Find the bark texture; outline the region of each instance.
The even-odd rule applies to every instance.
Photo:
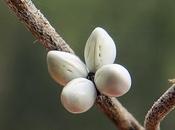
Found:
[[[152,107],[148,112],[145,118],[145,129],[148,130],[160,130],[160,123],[165,117],[165,116],[175,108],[175,84],[173,84],[158,100],[154,103]]]
[[[31,0],[6,0],[6,2],[8,5],[13,11],[16,14],[20,21],[24,23],[28,30],[30,30],[32,33],[41,44],[45,46],[44,47],[50,50],[55,50],[64,51],[68,52],[73,53],[73,51],[69,46],[69,45],[65,43],[65,42],[55,30],[50,24],[49,22],[43,15],[35,6],[32,2]]]
[[[108,116],[111,121],[113,121],[116,126],[121,130],[144,130],[144,129],[132,115],[128,112],[116,98],[111,98],[103,95],[99,95],[97,99],[97,104],[100,109]]]

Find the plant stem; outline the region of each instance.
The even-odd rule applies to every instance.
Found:
[[[43,15],[35,6],[32,2],[31,0],[5,0],[7,4],[13,12],[14,12],[21,22],[23,22],[27,28],[46,49],[53,50],[65,51],[66,52],[74,53],[72,49],[69,46],[60,36],[50,24],[49,22]],[[97,99],[97,104],[100,108],[114,123],[119,129],[120,130],[143,130],[143,128],[131,114],[121,105],[117,99],[106,97],[108,96],[99,95]]]
[[[154,103],[152,107],[148,112],[145,118],[145,129],[148,130],[160,130],[160,123],[165,117],[165,116],[175,108],[175,84],[173,84],[158,100]]]

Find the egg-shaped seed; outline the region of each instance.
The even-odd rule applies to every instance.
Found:
[[[107,96],[116,97],[118,97],[124,95],[130,89],[131,85],[131,78],[129,73],[126,68],[118,64],[108,64],[110,65],[105,65],[103,66],[96,72],[94,80],[98,90],[102,93]]]
[[[67,83],[73,79],[81,77],[87,77],[88,73],[87,67],[85,65],[77,56],[66,52],[57,51],[53,50],[54,51],[49,51],[47,55],[47,60],[48,70],[52,78],[58,83],[62,85],[66,85]]]
[[[99,27],[98,27],[94,29],[94,30],[91,34],[86,43],[85,48],[84,55],[86,64],[90,72],[94,72],[102,66],[107,64],[111,64],[115,61],[116,53],[116,48],[115,44],[113,40],[105,30]]]
[[[66,110],[72,113],[79,114],[77,113],[82,113],[88,111],[93,105],[96,99],[97,95],[97,93],[94,85],[91,81],[84,78],[78,78],[69,82],[63,89],[61,95],[61,101]]]

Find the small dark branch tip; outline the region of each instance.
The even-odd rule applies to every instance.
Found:
[[[88,79],[94,82],[94,79],[95,73],[91,72],[89,72],[87,78]]]

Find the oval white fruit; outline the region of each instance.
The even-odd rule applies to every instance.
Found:
[[[57,51],[53,50],[55,51],[49,51],[47,55],[47,58],[48,70],[52,78],[58,83],[62,85],[66,85],[69,81],[75,78],[83,77],[87,77],[88,73],[87,69],[84,63],[76,56],[72,54],[65,52]]]
[[[131,85],[131,78],[129,72],[122,66],[118,64],[111,64],[109,65],[105,65],[103,66],[96,72],[94,80],[98,90],[102,93],[107,96],[116,97],[122,96],[124,94],[130,89]]]
[[[97,95],[96,90],[94,85],[91,81],[84,78],[78,78],[69,82],[63,89],[61,95],[61,101],[66,110],[67,110],[72,113],[81,113],[85,112],[90,109],[93,105],[96,99]]]
[[[105,30],[99,27],[98,27],[94,29],[94,30],[91,34],[86,43],[84,54],[86,64],[90,72],[94,72],[102,66],[107,64],[111,64],[115,61],[116,53],[116,48],[115,44],[113,40]]]

